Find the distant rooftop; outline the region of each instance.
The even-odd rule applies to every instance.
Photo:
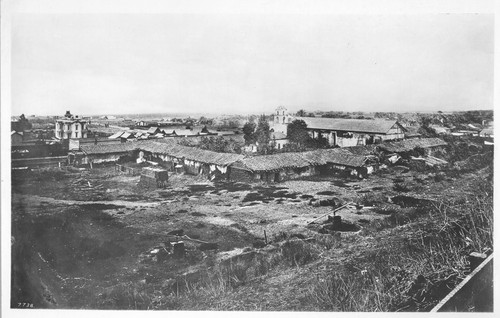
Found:
[[[355,119],[322,118],[314,117],[296,117],[296,119],[304,121],[309,129],[318,129],[329,130],[344,131],[357,132],[370,133],[387,134],[389,130],[398,124],[397,120],[377,120]]]

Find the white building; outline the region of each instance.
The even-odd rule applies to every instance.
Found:
[[[405,138],[404,134],[406,130],[400,123],[395,120],[346,119],[330,118],[304,117],[299,117],[291,116],[287,111],[285,107],[281,106],[276,109],[270,128],[277,132],[287,133],[287,125],[294,120],[303,120],[307,125],[308,134],[314,139],[325,138],[330,146],[349,147],[371,144],[391,140],[400,140]]]
[[[292,122],[292,117],[284,106],[279,106],[276,110],[274,116],[273,115],[273,120],[270,125],[270,128],[275,132],[280,132],[286,134],[287,134],[287,125]]]
[[[87,127],[88,121],[80,118],[77,116],[73,116],[68,110],[63,118],[56,119],[55,128],[55,137],[59,139],[70,139],[87,138],[88,129]]]

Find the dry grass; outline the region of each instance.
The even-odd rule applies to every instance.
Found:
[[[430,309],[456,285],[469,271],[467,256],[471,251],[483,251],[493,246],[493,189],[491,181],[477,178],[468,184],[469,188],[474,190],[463,199],[444,201],[427,209],[427,213],[421,209],[397,209],[384,221],[372,223],[371,228],[364,230],[364,235],[374,235],[382,241],[372,253],[368,252],[359,259],[351,266],[345,266],[339,271],[320,278],[310,289],[311,298],[324,310],[352,311],[425,311]],[[391,236],[390,244],[382,238]]]

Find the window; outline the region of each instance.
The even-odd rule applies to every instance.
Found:
[[[282,122],[283,120],[283,125],[285,122],[285,118],[284,116]]]
[[[75,132],[75,138],[78,138],[78,132]]]
[[[349,132],[339,131],[338,130],[337,135],[338,137],[343,138],[353,138],[353,134]]]

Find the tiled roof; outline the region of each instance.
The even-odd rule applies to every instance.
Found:
[[[398,124],[397,120],[380,120],[358,119],[344,119],[332,118],[310,117],[297,117],[294,119],[302,120],[306,123],[308,128],[313,129],[319,129],[341,131],[386,134],[394,125]]]
[[[118,132],[117,132],[114,134],[108,137],[110,139],[116,139],[120,137],[124,132],[120,131]]]
[[[125,153],[131,151],[138,148],[139,142],[124,142],[126,143],[114,144],[100,144],[94,145],[96,144],[84,144],[80,145],[80,149],[87,155],[98,154]]]
[[[274,140],[286,139],[287,137],[287,135],[281,132],[271,132],[270,137],[271,140],[276,139]]]
[[[486,128],[482,130],[481,130],[480,134],[482,134],[493,135],[494,133],[493,128]]]
[[[341,148],[349,152],[356,155],[361,155],[365,156],[368,155],[372,155],[376,149],[376,145],[372,144],[370,145],[348,147]]]
[[[260,156],[249,157],[241,160],[233,166],[253,171],[273,171],[288,168],[297,168],[306,167],[312,165],[323,165],[328,163],[353,167],[360,167],[364,165],[366,158],[363,156],[354,155],[343,149],[336,148],[334,149],[326,149],[304,152],[294,152]]]
[[[120,137],[120,138],[124,138],[126,139],[130,137],[133,137],[132,133],[126,131],[126,132],[123,133]]]
[[[239,162],[243,167],[249,170],[254,171],[268,171],[277,170],[285,168],[295,168],[306,167],[310,165],[310,162],[305,159],[303,153],[281,153],[279,154],[268,155],[249,157],[244,159]]]
[[[175,141],[165,142],[145,141],[140,144],[140,149],[154,153],[167,155],[178,158],[184,158],[186,159],[205,163],[221,165],[228,165],[245,157],[242,155],[230,153],[220,153],[187,146],[178,145]]]
[[[340,148],[335,148],[333,149],[322,149],[304,153],[306,157],[312,164],[317,165],[322,165],[328,163],[346,166],[355,167],[359,167],[363,166],[366,160],[365,156],[356,155],[344,149]]]
[[[386,142],[376,145],[380,148],[386,151],[391,152],[401,152],[410,151],[416,148],[428,148],[442,146],[446,146],[447,144],[446,142],[438,138],[423,138],[419,139],[410,139],[399,141],[390,142]]]
[[[157,131],[158,129],[159,131],[159,127],[150,127],[147,131],[147,133],[151,134],[155,134]]]
[[[188,129],[175,129],[171,132],[173,133],[174,131],[176,135],[179,136],[187,136],[198,135],[199,132],[201,132],[201,130],[197,131],[192,130]]]

